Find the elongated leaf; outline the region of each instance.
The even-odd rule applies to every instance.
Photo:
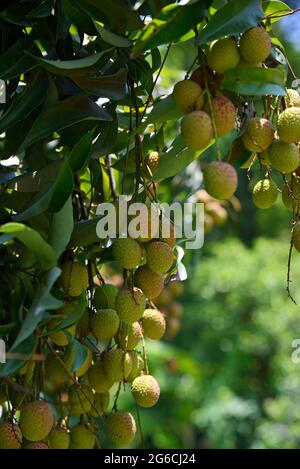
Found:
[[[73,213],[72,200],[70,196],[64,205],[59,212],[55,213],[52,220],[51,228],[48,241],[58,256],[61,254],[68,244],[74,227],[73,217]]]
[[[83,315],[85,311],[87,305],[86,302],[86,296],[84,292],[79,298],[79,299],[71,313],[62,321],[56,330],[61,330],[69,328],[71,326],[79,321]]]
[[[263,95],[275,95],[284,96],[286,93],[285,88],[285,77],[283,71],[273,68],[274,69],[252,68],[247,67],[245,68],[238,68],[229,70],[224,74],[224,78],[221,84],[221,88],[225,89],[246,95],[254,95],[258,96]]]
[[[42,269],[43,270],[47,270],[56,265],[56,261],[57,257],[54,251],[50,245],[44,240],[38,232],[23,224],[11,222],[4,225],[0,227],[0,232],[5,233],[16,238],[21,242],[34,254]]]
[[[277,17],[273,18],[269,18],[271,22],[275,22],[280,20],[280,15],[283,15],[288,12],[292,10],[291,9],[288,5],[281,1],[277,0],[272,0],[270,1],[264,1],[262,2],[262,6],[264,13],[266,17],[273,16],[273,15]]]
[[[57,160],[38,170],[26,173],[15,178],[10,183],[9,187],[19,192],[30,192],[28,193],[36,192],[44,188],[49,181],[49,180],[56,176],[58,172],[61,165],[61,160]]]
[[[165,98],[156,102],[153,107],[151,111],[147,116],[144,123],[142,124],[142,128],[144,128],[151,123],[163,123],[169,120],[178,119],[182,117],[182,113],[177,108],[173,99],[172,95],[170,95]]]
[[[68,162],[74,174],[75,173],[80,170],[86,165],[89,160],[90,156],[92,142],[94,137],[94,128],[92,131],[88,132],[84,135],[81,138],[76,144],[72,150],[68,158]]]
[[[34,42],[27,38],[20,38],[0,59],[0,78],[4,80],[9,80],[18,76],[28,71],[36,66],[36,61],[25,52],[29,52],[40,54]]]
[[[15,322],[11,322],[4,325],[0,325],[0,337],[6,335],[12,331],[16,326],[16,324]]]
[[[34,9],[29,12],[27,16],[30,17],[41,18],[49,16],[53,7],[53,0],[43,0],[40,5],[36,6]]]
[[[127,38],[117,35],[114,33],[104,28],[98,24],[96,22],[95,26],[100,36],[103,40],[104,41],[116,47],[121,47],[121,48],[125,47],[129,47],[133,44]]]
[[[25,357],[28,359],[35,351],[37,344],[37,338],[34,334],[26,338],[28,339],[17,346],[15,345],[8,351],[11,353],[24,355],[24,359],[8,359],[5,364],[0,365],[0,376],[7,377],[21,368],[26,360]]]
[[[105,75],[94,77],[87,77],[79,76],[73,78],[74,82],[81,88],[88,92],[89,94],[94,95],[101,97],[106,97],[110,99],[117,100],[124,98],[126,94],[127,86],[126,88],[127,73],[127,69],[119,69],[118,72],[112,75]]]
[[[69,247],[81,246],[85,246],[100,241],[97,235],[96,231],[96,227],[100,217],[96,217],[93,219],[87,220],[75,223],[73,232],[70,240]]]
[[[14,343],[14,348],[20,344],[25,340],[33,333],[37,326],[43,319],[48,310],[52,310],[57,309],[63,305],[63,303],[52,296],[50,292],[54,284],[60,275],[61,271],[58,267],[54,267],[48,272],[43,280],[37,288],[32,304],[22,325],[18,335]]]
[[[222,8],[218,9],[212,17],[206,27],[199,33],[199,43],[202,45],[206,43],[225,36],[242,33],[248,29],[255,26],[260,22],[264,15],[264,13],[261,7],[261,0],[231,0]]]
[[[48,109],[37,118],[29,132],[19,150],[23,150],[28,146],[36,142],[53,134],[53,132],[57,131],[84,120],[98,120],[111,121],[112,119],[106,110],[96,104],[85,96],[77,95],[59,102],[55,105]]]
[[[88,349],[77,340],[75,339],[69,334],[68,337],[70,349],[70,356],[72,360],[71,368],[71,372],[74,372],[81,367],[87,358],[88,356]]]

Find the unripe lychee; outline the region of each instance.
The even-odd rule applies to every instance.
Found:
[[[109,284],[105,284],[100,287],[96,287],[93,300],[94,307],[97,309],[115,309],[115,302],[118,291],[118,289],[116,286]]]
[[[162,290],[164,285],[164,280],[162,274],[156,273],[151,270],[148,265],[143,265],[136,270],[135,277],[135,282],[138,287],[142,290],[148,299],[152,299],[158,296]]]
[[[277,188],[273,181],[269,179],[264,179],[257,182],[253,188],[252,197],[254,203],[258,208],[265,209],[270,208],[276,202],[278,194]]]
[[[268,150],[268,156],[272,167],[284,173],[290,173],[297,169],[299,165],[299,150],[294,143],[285,143],[279,140],[274,140]]]
[[[54,318],[49,321],[47,325],[47,328],[49,332],[49,336],[53,342],[57,345],[62,346],[67,346],[68,344],[68,337],[65,333],[65,332],[69,334],[73,337],[75,336],[76,330],[76,326],[75,324],[66,329],[60,331],[52,332],[51,331],[52,329],[56,329],[59,325],[64,319],[64,318],[59,319],[54,317]]]
[[[267,58],[270,53],[271,49],[271,39],[269,35],[264,28],[259,26],[251,28],[244,33],[241,37],[240,44],[240,53],[243,59],[247,62],[256,64],[262,62]]]
[[[45,439],[51,431],[54,421],[54,417],[52,411],[50,407],[47,402],[37,400],[30,403],[24,405],[21,410],[19,423],[23,437],[30,441],[37,441]]]
[[[65,429],[60,427],[57,427],[52,429],[49,435],[48,439],[49,445],[51,449],[67,449],[69,448],[70,440],[70,436],[69,432]]]
[[[260,163],[263,165],[268,166],[270,166],[271,163],[270,162],[268,154],[268,149],[262,152],[257,155]]]
[[[150,375],[141,375],[133,381],[131,390],[134,398],[138,405],[142,407],[150,407],[154,406],[157,402],[159,398],[160,394],[160,388],[158,383],[154,377]]]
[[[184,116],[181,122],[181,133],[182,139],[185,145],[190,149],[196,151],[205,148],[210,142],[213,136],[213,129],[211,119],[207,113],[203,111],[194,111]]]
[[[186,113],[190,112],[194,109],[195,103],[198,97],[200,97],[203,91],[199,84],[193,81],[189,80],[183,80],[175,84],[172,96],[175,103],[177,107],[181,112]]]
[[[140,354],[136,351],[134,350],[130,352],[130,353],[132,360],[132,369],[130,373],[126,379],[127,382],[132,382],[136,377],[140,376],[144,369],[145,365],[144,361]]]
[[[163,315],[160,311],[153,309],[146,309],[143,314],[141,321],[143,329],[144,335],[149,338],[153,340],[158,340],[164,335],[166,327],[166,323],[165,319]]]
[[[169,337],[173,337],[176,336],[181,328],[181,321],[177,318],[172,317],[167,319],[167,334]]]
[[[158,238],[159,234],[160,214],[156,207],[151,204],[151,207],[144,207],[137,216],[133,216],[130,220],[130,222],[128,227],[129,233],[132,228],[135,231],[134,235],[139,234],[137,241],[141,243],[145,243],[150,241],[151,239]],[[138,231],[140,233],[135,233]]]
[[[96,439],[94,433],[85,426],[81,424],[78,424],[70,429],[70,449],[93,449],[95,444]]]
[[[36,441],[38,442],[28,442],[22,447],[25,449],[35,449],[39,450],[44,449],[49,449],[48,445],[45,443],[41,441]]]
[[[212,99],[212,108],[217,134],[217,136],[221,136],[229,132],[235,128],[236,110],[231,100],[226,97],[222,95],[216,97]],[[205,106],[205,110],[211,117],[211,110],[208,104]]]
[[[205,187],[207,191],[211,196],[221,200],[225,199],[229,199],[233,195],[237,188],[238,180],[237,174],[235,168],[231,165],[227,163],[220,161],[216,161],[211,163],[204,169],[203,174],[204,181]]]
[[[89,385],[83,384],[79,385],[75,384],[70,387],[69,392],[69,402],[71,407],[70,412],[74,415],[79,415],[84,414],[90,411],[92,407],[92,404],[94,400],[94,396],[92,390]]]
[[[126,379],[130,372],[132,368],[132,362],[130,354],[120,349],[113,349],[106,352],[104,356],[103,364],[104,368],[104,372],[108,380],[114,382],[120,382],[124,379]]]
[[[129,238],[119,238],[114,241],[112,249],[113,249],[113,254],[115,259],[122,268],[130,270],[135,268],[141,263],[142,251],[140,244],[136,240]]]
[[[173,252],[171,247],[166,243],[162,241],[153,241],[146,245],[147,263],[149,267],[153,272],[160,273],[164,273],[168,271],[172,265],[174,256],[173,257]]]
[[[172,301],[168,307],[168,317],[172,317],[181,318],[183,314],[183,308],[182,304],[176,301]]]
[[[114,383],[113,381],[108,379],[105,374],[104,370],[104,366],[102,361],[98,361],[96,364],[91,367],[88,371],[88,380],[91,387],[98,393],[104,393],[110,390]]]
[[[94,398],[94,402],[91,410],[90,413],[92,416],[97,417],[103,415],[106,411],[108,407],[110,397],[108,392],[104,392],[106,393],[99,393],[95,394]]]
[[[165,306],[172,300],[172,296],[171,292],[168,288],[164,288],[158,296],[154,300],[155,305],[160,306]]]
[[[182,295],[184,290],[184,286],[182,282],[177,280],[173,280],[175,281],[171,281],[168,285],[168,288],[172,293],[175,297]]]
[[[121,446],[130,444],[135,437],[136,429],[136,424],[134,418],[131,413],[125,412],[116,412],[109,415],[106,419],[106,425],[107,433],[111,440],[116,444]]]
[[[239,68],[261,68],[262,66],[262,62],[257,63],[253,63],[247,62],[242,59],[241,59],[238,65]]]
[[[121,349],[125,350],[125,348],[129,351],[134,349],[138,344],[143,337],[142,332],[141,326],[138,321],[132,324],[128,324],[122,323],[118,332],[115,338],[117,343]]]
[[[22,434],[20,429],[18,425],[12,423],[7,421],[8,422],[0,422],[0,449],[20,449],[22,444]]]
[[[279,137],[283,142],[288,143],[298,142],[300,139],[300,107],[295,106],[286,109],[279,115],[277,123],[277,132]]]
[[[95,337],[99,340],[108,340],[114,337],[117,332],[119,327],[120,321],[119,317],[116,311],[112,309],[102,309],[97,311],[92,317],[91,322],[91,329]]]
[[[88,287],[88,273],[86,267],[81,265],[77,262],[68,261],[61,266],[62,271],[60,281],[62,287],[66,294],[70,296],[75,297],[79,296],[82,292],[84,290]]]
[[[240,56],[238,48],[234,40],[229,38],[225,38],[216,41],[212,43],[208,54],[207,61],[210,68],[218,73],[223,74],[224,72],[237,66],[240,60]]]
[[[288,107],[299,107],[300,105],[300,96],[297,90],[293,89],[287,89],[287,96],[286,98]]]
[[[160,158],[160,156],[158,152],[156,151],[152,151],[150,152],[149,152],[145,160],[146,167],[148,172],[150,176],[153,176],[156,172],[159,164]]]
[[[271,122],[267,119],[259,117],[254,117],[249,120],[246,131],[242,137],[242,141],[244,145],[249,151],[254,152],[262,152],[268,148],[271,144],[273,140],[275,131],[273,126]]]
[[[145,308],[146,303],[146,299],[145,295],[141,289],[135,287],[131,289],[129,288],[122,288],[119,292],[116,299],[116,310],[118,314],[121,321],[126,323],[131,324],[139,320],[141,317]]]
[[[293,231],[292,238],[293,245],[298,252],[300,252],[300,223],[298,220],[293,227]]]
[[[284,206],[290,210],[297,210],[298,206],[300,206],[300,181],[299,177],[291,176],[291,180],[288,184],[288,188],[286,184],[285,184],[282,189],[282,199]]]

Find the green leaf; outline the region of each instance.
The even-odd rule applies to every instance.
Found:
[[[16,238],[26,246],[36,257],[37,261],[40,265],[42,270],[47,270],[56,265],[57,256],[52,248],[41,236],[38,232],[23,224],[11,222],[4,225],[0,227],[0,232],[5,233],[12,236]]]
[[[68,244],[74,227],[73,216],[72,198],[70,196],[64,205],[59,212],[55,213],[52,220],[51,228],[48,241],[58,256],[61,254]]]
[[[4,325],[0,325],[0,336],[4,336],[11,332],[16,326],[16,324],[15,322],[11,322],[9,323]]]
[[[35,67],[36,63],[31,56],[25,52],[30,52],[34,53],[39,54],[39,51],[36,46],[34,42],[27,38],[21,38],[3,55],[0,58],[0,78],[4,80],[9,80],[13,78],[17,77]]]
[[[112,32],[104,28],[98,24],[96,22],[95,26],[99,34],[103,41],[116,47],[125,48],[129,47],[133,44],[127,38],[119,36]]]
[[[127,88],[126,86],[127,76],[127,71],[125,68],[121,68],[119,71],[112,75],[91,76],[91,77],[78,76],[73,78],[74,82],[81,88],[90,94],[95,95],[101,97],[106,97],[113,100],[119,100],[125,97]]]
[[[30,192],[28,193],[36,192],[44,188],[50,179],[54,178],[57,174],[59,170],[61,163],[60,159],[55,161],[40,169],[35,171],[26,173],[14,178],[10,183],[9,187],[19,192]]]
[[[69,371],[74,372],[81,367],[86,360],[88,356],[88,349],[77,340],[75,339],[69,334],[68,337],[70,349],[70,355],[72,359],[71,370]]]
[[[52,296],[50,292],[54,284],[62,272],[58,267],[54,267],[47,273],[38,286],[31,306],[27,314],[15,341],[13,347],[17,346],[27,339],[35,330],[37,326],[44,318],[48,310],[52,310],[57,309],[63,305],[63,302],[58,300]]]
[[[264,1],[262,2],[262,6],[264,13],[266,17],[274,15],[278,17],[274,18],[270,18],[270,22],[275,22],[280,20],[280,16],[290,11],[292,11],[290,7],[288,5],[281,1],[277,0],[274,0],[270,1]]]
[[[86,295],[84,292],[79,298],[79,299],[71,313],[62,321],[55,331],[57,330],[61,330],[69,328],[71,326],[79,321],[83,315],[85,311],[87,305],[86,302]]]
[[[66,15],[70,20],[78,29],[80,33],[84,33],[92,36],[96,35],[96,32],[94,24],[92,20],[84,11],[79,8],[74,4],[73,0],[62,0],[62,6],[64,11]]]
[[[182,117],[182,113],[177,108],[173,99],[172,95],[170,95],[165,98],[155,102],[155,103],[151,111],[147,116],[144,123],[142,124],[142,128],[144,128],[151,123],[155,123],[158,124],[163,123],[169,120],[178,119]],[[140,132],[140,127],[139,130]]]
[[[37,118],[25,139],[19,150],[20,152],[28,146],[38,141],[50,136],[55,132],[79,122],[86,120],[98,120],[111,121],[112,119],[106,110],[96,104],[85,96],[80,95],[76,95],[59,102],[44,112]]]
[[[0,121],[0,133],[1,133],[18,122],[24,119],[35,109],[44,101],[46,95],[47,83],[45,79],[44,73],[39,70],[38,72],[34,74],[31,80],[29,80],[27,85],[22,93],[14,98],[11,105],[5,113],[1,116]]]
[[[137,39],[136,43],[132,51],[133,55],[137,56],[142,52],[148,49],[152,49],[162,44],[165,44],[178,39],[189,31],[192,27],[200,22],[205,16],[206,12],[206,8],[203,1],[198,1],[190,5],[184,5],[172,4],[164,7],[156,18],[143,28]]]
[[[206,43],[225,36],[238,34],[242,33],[248,29],[255,26],[260,22],[264,15],[264,13],[261,7],[261,0],[230,0],[224,7],[217,10],[208,23],[199,34],[199,44],[202,45]]]
[[[75,223],[73,232],[70,240],[69,247],[84,246],[95,243],[100,241],[100,240],[96,233],[96,226],[100,218],[101,217],[96,217],[89,220],[82,221]]]
[[[71,152],[68,158],[68,162],[74,174],[75,173],[81,170],[87,163],[90,157],[91,147],[94,136],[94,129],[82,136],[80,140],[76,143]],[[105,122],[102,124],[110,124]]]
[[[267,69],[252,67],[254,68],[244,67],[237,67],[239,68],[232,69],[225,72],[223,81],[221,83],[221,88],[245,95],[251,95],[255,96],[266,95],[275,95],[284,96],[286,95],[285,86],[285,77],[283,71],[273,68]]]
[[[100,134],[97,138],[93,143],[92,148],[92,158],[99,158],[100,155],[108,154],[113,148],[116,143],[118,136],[118,121],[115,111],[113,114],[113,120],[110,122],[102,122],[99,126]]]
[[[49,16],[53,7],[53,1],[51,0],[43,0],[41,3],[28,13],[27,17],[43,18]]]
[[[24,359],[8,359],[6,363],[0,366],[0,376],[5,377],[9,376],[15,372],[23,366],[25,361],[25,355],[28,359],[33,354],[36,348],[37,344],[37,338],[34,334],[29,337],[26,338],[28,339],[17,346],[15,345],[8,351],[11,353],[24,355]]]

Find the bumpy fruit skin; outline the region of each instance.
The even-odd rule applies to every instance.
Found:
[[[104,356],[103,364],[104,368],[104,372],[108,380],[114,382],[121,382],[124,378],[125,380],[130,373],[132,368],[132,360],[130,354],[120,349],[113,349],[106,352]]]
[[[70,443],[70,449],[93,449],[95,444],[96,439],[94,433],[87,428],[83,425],[79,424],[71,428],[70,433],[71,442]]]
[[[213,197],[223,200],[229,199],[233,195],[237,188],[238,180],[236,171],[233,166],[227,163],[221,161],[217,161],[209,164],[204,170],[203,175],[205,187],[208,193]]]
[[[46,376],[48,380],[56,384],[61,384],[66,383],[69,379],[69,375],[67,371],[59,361],[52,355],[48,355],[45,362],[45,366]],[[59,354],[59,358],[63,359],[63,356]]]
[[[162,290],[164,286],[164,280],[162,274],[156,273],[151,270],[147,264],[138,268],[135,274],[135,282],[138,287],[142,290],[148,299],[152,299],[158,296]]]
[[[157,402],[159,398],[160,394],[160,388],[158,383],[154,377],[150,375],[143,375],[138,377],[133,381],[132,386],[132,394],[135,400],[139,406],[148,408],[149,407],[153,407]]]
[[[116,286],[109,284],[105,284],[100,287],[97,287],[95,290],[93,302],[95,308],[98,309],[115,309],[115,302],[118,291],[118,289]]]
[[[172,96],[175,103],[177,107],[181,112],[186,113],[191,112],[194,108],[196,100],[200,97],[202,93],[202,89],[199,84],[195,83],[194,81],[188,80],[183,80],[175,84]]]
[[[132,382],[136,377],[140,376],[144,369],[145,365],[144,361],[140,354],[136,351],[134,350],[130,352],[130,353],[132,360],[132,369],[130,373],[126,379],[127,382]]]
[[[250,29],[244,33],[241,37],[240,44],[240,52],[242,59],[249,63],[256,64],[262,62],[267,58],[270,53],[271,47],[271,39],[268,33],[263,28],[258,26]]]
[[[173,252],[170,246],[166,243],[162,241],[153,241],[146,245],[147,261],[149,267],[153,272],[160,273],[164,273],[168,271],[172,265],[173,261]]]
[[[108,392],[104,392],[106,393],[97,393],[94,398],[94,403],[92,408],[90,412],[90,415],[95,417],[103,415],[106,411],[108,407],[110,397]]]
[[[191,150],[199,150],[205,148],[210,142],[213,136],[213,129],[211,119],[207,113],[203,111],[194,111],[184,116],[181,122],[181,133],[184,144]]]
[[[115,412],[107,417],[106,421],[106,425],[107,433],[111,440],[116,444],[120,446],[128,445],[134,439],[136,432],[136,424],[134,418],[131,413],[123,412]]]
[[[139,320],[141,317],[145,308],[146,303],[146,299],[143,291],[139,288],[134,287],[133,289],[127,288],[122,288],[119,292],[116,299],[116,310],[118,314],[121,321],[127,324],[131,324]]]
[[[150,176],[153,176],[156,172],[159,164],[160,158],[160,156],[158,152],[156,151],[150,151],[145,160],[146,165],[147,169],[150,174]]]
[[[299,151],[296,145],[292,143],[288,144],[283,142],[279,140],[274,140],[268,150],[268,157],[270,161],[272,167],[284,173],[290,173],[296,170],[299,165]]]
[[[112,249],[113,249],[113,254],[115,259],[122,268],[130,270],[134,269],[141,263],[142,251],[140,244],[136,240],[129,238],[119,238],[114,241]]]
[[[278,193],[276,185],[269,179],[264,179],[257,182],[253,189],[252,196],[253,201],[256,206],[261,209],[265,209],[269,208],[274,205],[277,199]]]
[[[267,119],[258,117],[254,117],[249,120],[247,128],[245,132],[242,137],[242,141],[244,145],[249,151],[254,152],[262,152],[268,148],[271,144],[273,140],[275,131],[273,126],[271,122]]]
[[[45,439],[51,431],[54,421],[54,417],[52,411],[50,407],[46,402],[42,401],[34,401],[23,406],[21,410],[19,423],[23,437],[30,441],[37,441]]]
[[[209,51],[207,59],[209,67],[218,73],[223,74],[224,72],[237,66],[240,60],[240,56],[238,48],[236,44],[231,38],[226,38],[213,42]]]
[[[300,203],[300,181],[298,177],[296,177],[292,176],[290,181],[288,184],[288,188],[285,184],[282,189],[282,199],[283,203],[288,210],[290,210],[297,209]]]
[[[174,280],[176,281],[171,281],[168,286],[168,288],[172,293],[173,295],[177,297],[183,294],[184,288],[183,283],[180,281]]]
[[[102,309],[93,315],[91,321],[91,328],[94,335],[98,340],[108,340],[114,337],[117,332],[119,327],[120,321],[119,317],[116,311],[112,309]]]
[[[235,128],[236,110],[231,100],[224,96],[218,96],[212,99],[212,107],[215,124],[216,128],[217,136],[221,136],[229,132]],[[209,106],[206,106],[205,109],[209,114],[211,114]]]
[[[130,351],[134,349],[142,339],[143,336],[141,326],[138,321],[131,324],[126,324],[122,323],[118,332],[115,339],[121,349]]]
[[[113,381],[108,379],[105,374],[104,370],[104,366],[102,361],[98,361],[96,364],[91,367],[88,371],[88,380],[91,387],[98,393],[104,393],[110,390],[114,383]]]
[[[283,142],[288,143],[298,142],[300,139],[300,107],[295,106],[286,109],[279,115],[277,125],[277,132],[279,137]]]
[[[288,107],[300,107],[300,96],[297,90],[293,89],[287,89],[287,96],[286,98]]]
[[[153,309],[146,309],[143,314],[141,321],[143,329],[144,335],[149,338],[153,340],[158,340],[164,335],[166,328],[166,323],[165,319],[163,315],[160,311]]]
[[[66,294],[70,296],[75,297],[79,296],[82,292],[84,290],[88,287],[88,273],[86,268],[77,262],[69,261],[62,265],[61,269],[62,271],[60,281],[61,281],[61,285]]]
[[[90,411],[92,407],[92,404],[94,400],[94,396],[92,390],[88,385],[84,384],[78,385],[75,384],[70,387],[69,392],[69,401],[71,408],[70,412],[74,415],[79,415],[84,414]]]
[[[55,428],[53,428],[48,438],[49,446],[52,449],[68,449],[70,444],[70,435],[67,430],[59,427]]]
[[[41,441],[37,441],[39,442],[28,442],[24,445],[24,449],[39,449],[37,450],[44,449],[49,449],[48,445],[45,443]]]
[[[19,426],[10,422],[0,422],[0,449],[20,449],[22,444],[22,434],[20,429]]]

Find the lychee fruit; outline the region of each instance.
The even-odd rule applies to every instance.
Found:
[[[134,349],[138,344],[143,337],[142,332],[141,326],[138,321],[132,324],[128,324],[122,323],[118,332],[115,338],[117,343],[121,349],[125,350],[125,349],[129,351]]]
[[[300,252],[300,223],[298,220],[293,227],[292,237],[292,241],[293,245],[298,252]]]
[[[65,333],[65,332],[69,334],[73,337],[75,336],[76,330],[76,326],[75,324],[67,328],[67,329],[54,332],[51,332],[51,330],[56,329],[64,319],[62,318],[60,319],[55,317],[49,321],[47,325],[47,328],[49,332],[49,336],[53,342],[57,345],[62,346],[67,346],[68,344],[68,337]]]
[[[117,287],[113,285],[109,284],[105,284],[100,287],[95,288],[94,296],[93,301],[94,307],[97,309],[115,309],[115,302],[118,291],[119,291]]]
[[[235,128],[236,114],[236,110],[231,100],[226,97],[222,95],[216,97],[212,99],[212,110],[215,124],[216,128],[217,136],[221,136],[225,134],[230,132],[231,130]],[[211,117],[211,110],[208,104],[205,109]]]
[[[182,295],[184,290],[184,286],[182,282],[177,280],[173,280],[175,281],[171,281],[168,285],[168,288],[172,293],[175,297]]]
[[[25,449],[35,449],[39,450],[44,449],[49,449],[48,445],[45,443],[41,441],[36,441],[38,442],[26,442],[26,444],[22,447]]]
[[[80,367],[75,369],[74,371],[76,375],[76,377],[80,377],[84,375],[87,372],[91,365],[93,356],[92,353],[91,349],[85,345],[83,345],[83,349],[84,347],[86,351],[86,357],[84,361]],[[74,360],[74,350],[73,348],[71,352],[68,356],[66,362],[65,360],[66,368],[71,370]]]
[[[152,241],[146,245],[147,261],[148,266],[153,272],[160,273],[165,273],[169,270],[173,263],[173,257],[174,259],[172,248],[166,243],[162,241]]]
[[[82,424],[78,424],[70,429],[70,449],[93,449],[95,444],[96,438],[93,432],[85,426]]]
[[[282,199],[283,203],[287,209],[292,210],[297,210],[298,207],[300,203],[300,181],[298,177],[292,176],[291,175],[291,180],[289,181],[288,186],[285,184],[282,189]]]
[[[91,322],[91,329],[95,337],[99,340],[108,340],[114,337],[117,332],[119,327],[120,321],[119,317],[116,311],[112,309],[102,309],[97,311],[98,312],[92,315]]]
[[[111,440],[116,444],[121,446],[130,444],[135,437],[136,431],[136,424],[134,418],[131,413],[125,412],[116,412],[109,415],[106,419],[106,425],[107,433]]]
[[[52,429],[50,433],[48,438],[49,446],[52,449],[68,449],[70,444],[70,436],[69,432],[65,429],[60,427],[57,427]]]
[[[277,199],[278,191],[276,186],[271,179],[264,179],[257,182],[253,188],[252,197],[254,203],[258,208],[265,209],[269,208],[274,205]]]
[[[293,106],[284,110],[278,117],[277,126],[277,132],[279,137],[282,142],[289,143],[298,142],[300,139],[300,107]]]
[[[183,80],[175,84],[174,89],[172,95],[174,101],[177,107],[181,112],[186,113],[191,112],[194,108],[196,100],[200,97],[203,92],[201,86],[195,82],[190,80]]]
[[[160,156],[158,152],[156,151],[150,151],[145,159],[145,161],[147,172],[151,176],[153,176],[156,172],[159,164],[160,158]]]
[[[286,99],[288,107],[300,107],[300,96],[297,90],[293,89],[287,89],[287,95]]]
[[[18,425],[11,423],[13,422],[0,422],[0,449],[20,449],[22,444],[22,434],[20,429]]]
[[[119,349],[112,349],[108,351],[104,354],[103,364],[104,368],[104,372],[108,380],[114,382],[120,382],[124,379],[126,379],[130,372],[132,368],[132,362],[130,354],[118,348]]]
[[[153,407],[157,402],[159,398],[160,394],[160,388],[158,383],[154,377],[150,375],[141,375],[133,381],[131,390],[134,398],[138,405],[142,407]]]
[[[271,39],[269,35],[264,28],[259,26],[251,28],[244,33],[241,37],[240,44],[240,53],[243,60],[252,64],[256,64],[262,62],[267,58],[270,53],[271,49]]]
[[[139,320],[141,317],[145,308],[146,303],[146,299],[145,295],[141,289],[136,287],[132,288],[123,287],[119,292],[116,299],[116,310],[118,314],[121,321],[126,323],[131,324]]]
[[[158,296],[162,290],[164,286],[164,279],[162,274],[156,273],[151,270],[148,265],[143,265],[138,268],[135,274],[135,283],[144,293],[148,299],[152,299]]]
[[[176,301],[172,301],[168,306],[168,317],[172,317],[181,318],[183,315],[183,308],[182,304]]]
[[[254,152],[262,152],[268,148],[271,144],[273,140],[275,131],[273,126],[271,122],[267,119],[259,117],[254,117],[249,120],[246,131],[242,137],[242,141],[244,145],[249,151]]]
[[[115,259],[122,268],[130,270],[134,269],[141,263],[142,251],[140,244],[136,240],[129,238],[117,238],[113,243],[113,254]]]
[[[68,372],[60,362],[54,355],[49,354],[46,359],[45,364],[45,370],[47,379],[52,382],[58,384],[62,384],[67,382],[70,378]],[[63,360],[63,356],[62,354],[58,354],[59,358]]]
[[[60,281],[62,287],[66,294],[70,296],[75,297],[79,296],[88,286],[88,273],[86,267],[77,262],[68,261],[61,266],[62,271]]]
[[[213,42],[210,48],[207,59],[209,67],[218,73],[222,74],[228,70],[236,67],[240,60],[240,56],[238,48],[234,40],[229,38],[225,38]]]
[[[169,337],[173,337],[176,336],[181,328],[181,322],[178,318],[172,317],[167,319],[167,334]]]
[[[159,296],[154,299],[155,304],[159,306],[165,306],[170,302],[172,298],[172,294],[170,290],[168,288],[164,288],[161,292]]]
[[[200,150],[207,147],[213,137],[213,128],[210,116],[206,112],[202,111],[194,111],[184,116],[181,122],[181,133],[182,139],[185,145],[190,149],[195,151]]]
[[[219,226],[221,226],[225,224],[228,218],[228,214],[226,209],[216,201],[211,200],[210,202],[205,205],[205,209],[208,215],[212,217],[213,223],[214,223]]]
[[[92,416],[97,417],[103,415],[106,411],[109,405],[109,401],[110,397],[108,392],[104,392],[106,393],[96,393],[94,397],[94,402],[91,410],[90,413]]]
[[[205,187],[207,191],[211,196],[221,200],[225,200],[231,198],[237,188],[238,180],[237,174],[235,168],[231,165],[227,163],[220,161],[216,161],[211,163],[204,169],[203,174],[204,181]]]
[[[91,367],[88,371],[88,380],[91,387],[98,393],[104,393],[110,390],[114,383],[113,380],[109,380],[106,375],[104,371],[104,366],[102,361],[99,361]]]
[[[39,400],[37,400],[30,403],[23,405],[21,410],[19,423],[22,434],[27,440],[32,441],[36,441],[43,440],[47,437],[51,430],[54,422],[54,417],[51,409],[47,402]]]
[[[76,415],[81,415],[86,413],[90,411],[92,407],[92,404],[94,400],[94,396],[92,390],[89,385],[83,384],[79,384],[81,385],[75,384],[69,388],[69,402],[71,407],[70,410],[71,414]]]
[[[286,143],[279,140],[274,140],[268,150],[268,157],[270,161],[272,167],[284,173],[290,173],[297,169],[299,165],[299,150],[294,143]]]
[[[143,314],[141,321],[143,329],[144,335],[149,338],[153,340],[159,340],[164,335],[166,328],[166,322],[163,314],[159,311],[155,309],[146,309]]]
[[[126,379],[127,382],[132,382],[136,377],[140,376],[144,369],[145,365],[144,361],[140,354],[137,351],[133,350],[129,352],[131,356],[132,360],[132,369],[130,373]]]

